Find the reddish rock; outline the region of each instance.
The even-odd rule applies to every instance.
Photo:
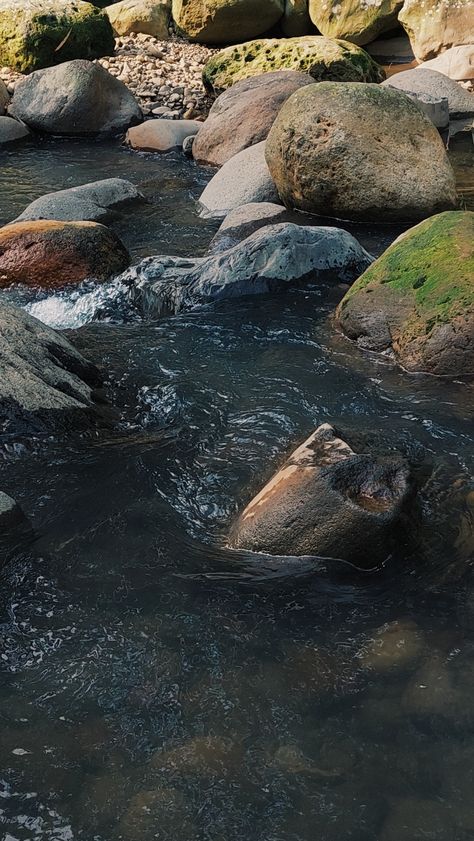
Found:
[[[42,220],[14,223],[0,229],[0,289],[16,283],[47,288],[58,288],[90,278],[103,281],[124,270],[130,261],[128,253],[118,237],[105,226],[91,222],[64,222]]]
[[[265,140],[284,102],[299,88],[315,82],[308,74],[290,70],[267,73],[241,80],[220,95],[212,106],[208,118],[199,130],[193,145],[193,157],[199,162],[217,166],[221,166],[233,156],[244,149]]]

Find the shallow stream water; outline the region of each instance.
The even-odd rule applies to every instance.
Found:
[[[4,841],[120,841],[167,839],[225,841],[410,841],[468,841],[474,835],[474,604],[471,572],[474,548],[474,385],[404,374],[388,359],[361,353],[334,331],[329,318],[344,289],[336,287],[231,302],[151,323],[131,311],[116,284],[33,300],[16,290],[11,296],[57,327],[75,327],[69,335],[85,355],[106,371],[106,390],[119,415],[113,429],[57,439],[3,442],[1,487],[20,501],[36,529],[35,543],[13,556],[0,573],[0,838]],[[413,462],[420,492],[407,536],[383,568],[364,573],[338,561],[268,558],[226,550],[225,535],[232,518],[300,440],[325,421],[333,423],[355,447],[404,452]],[[151,203],[128,212],[118,228],[135,259],[151,253],[203,254],[216,227],[198,218],[195,201],[210,174],[179,157],[135,156],[117,146],[47,143],[10,154],[0,174],[1,223],[14,218],[28,202],[47,191],[119,174],[143,186]],[[376,254],[381,251],[399,231],[357,229],[360,240]],[[465,164],[459,170],[460,183],[467,184]]]

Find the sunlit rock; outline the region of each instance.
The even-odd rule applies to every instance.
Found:
[[[367,454],[357,455],[335,432],[328,423],[317,429],[292,455],[239,516],[231,531],[229,542],[231,546],[279,555],[314,555],[343,559],[368,569],[386,559],[393,547],[392,540],[402,510],[410,495],[409,471],[405,463],[397,459],[380,459]]]

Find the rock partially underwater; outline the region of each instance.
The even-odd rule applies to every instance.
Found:
[[[327,227],[303,227],[290,223],[266,226],[224,253],[193,259],[170,256],[149,257],[127,271],[120,279],[131,286],[132,295],[144,312],[152,316],[160,316],[192,309],[198,306],[233,298],[277,292],[290,288],[326,281],[352,283],[373,260],[352,235],[342,229]]]
[[[382,458],[367,454],[356,454],[346,442],[340,439],[330,424],[323,424],[295,451],[239,516],[230,534],[229,543],[234,548],[281,555],[314,555],[345,560],[364,568],[371,568],[385,560],[392,550],[396,527],[403,509],[412,492],[409,468],[401,458]]]

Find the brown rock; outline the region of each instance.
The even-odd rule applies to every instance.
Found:
[[[408,468],[399,460],[386,460],[367,455],[357,455],[335,432],[329,424],[323,424],[294,452],[282,467],[254,498],[239,517],[231,533],[230,546],[278,555],[313,555],[344,559],[368,568],[385,559],[390,552],[391,539],[403,505],[409,495],[410,487]]]
[[[125,269],[129,264],[129,255],[118,237],[105,226],[91,222],[62,222],[44,220],[14,223],[0,229],[0,289],[16,283],[46,288],[56,288],[80,282],[87,278],[103,281]]]
[[[280,109],[289,96],[300,88],[315,82],[308,74],[292,71],[277,71],[241,80],[220,95],[212,106],[208,118],[199,130],[193,145],[193,156],[198,162],[217,166],[221,166],[234,155],[248,147],[265,140]]]

